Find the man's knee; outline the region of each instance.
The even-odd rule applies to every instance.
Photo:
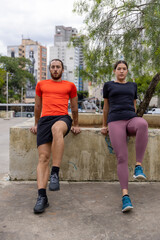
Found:
[[[50,158],[50,154],[46,152],[42,153],[40,153],[39,156],[39,163],[44,164],[49,164]]]
[[[64,122],[63,126],[59,125],[59,126],[55,124],[56,125],[53,125],[51,129],[54,140],[56,138],[63,137],[66,131],[67,131],[67,127],[65,123]]]

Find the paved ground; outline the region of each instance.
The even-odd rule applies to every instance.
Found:
[[[5,177],[8,171],[8,161],[9,157],[8,150],[8,130],[9,126],[14,125],[23,120],[19,119],[6,120],[0,119],[0,167],[1,171],[0,188],[0,240],[88,240],[160,240],[160,229],[159,225],[160,219],[160,183],[129,183],[130,194],[134,208],[130,213],[123,214],[121,211],[121,197],[119,183],[95,182],[78,183],[70,182],[61,182],[61,190],[57,192],[51,192],[47,191],[50,205],[43,214],[37,215],[33,214],[33,208],[37,197],[36,182],[13,182],[7,181]],[[1,163],[5,160],[5,164]]]
[[[5,175],[3,174],[8,173],[9,169],[9,129],[10,127],[18,124],[28,120],[28,118],[14,118],[7,120],[0,118],[0,179]]]

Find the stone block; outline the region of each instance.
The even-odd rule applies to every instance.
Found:
[[[60,175],[60,180],[79,181],[114,181],[118,180],[117,173],[117,161],[113,150],[110,145],[109,138],[101,135],[100,128],[81,128],[82,132],[76,136],[70,132],[65,138],[65,146],[63,158],[61,166]],[[36,136],[31,133],[29,129],[32,124],[32,121],[27,121],[26,123],[10,128],[10,176],[12,180],[36,180],[36,171],[38,160],[38,154],[36,144]],[[143,162],[143,167],[148,181],[160,181],[160,129],[149,129],[149,139]],[[128,142],[129,162],[128,160],[129,174],[129,180],[132,181],[136,157],[135,148],[135,137],[129,137]]]

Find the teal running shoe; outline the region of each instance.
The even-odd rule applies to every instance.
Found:
[[[124,195],[122,198],[122,212],[126,212],[131,210],[132,208],[133,210],[133,207],[129,196],[128,195]]]
[[[142,166],[139,165],[135,167],[135,169],[133,177],[138,180],[145,180],[146,179],[146,175],[143,173],[143,169]]]

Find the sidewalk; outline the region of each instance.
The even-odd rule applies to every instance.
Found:
[[[9,133],[9,126],[15,125],[23,119],[4,120],[0,118],[0,172],[1,176],[0,181],[0,240],[125,240],[160,240],[160,230],[159,226],[160,218],[160,182],[146,183],[129,183],[129,189],[130,195],[134,209],[131,212],[123,214],[121,211],[121,196],[119,183],[97,182],[61,182],[61,190],[56,192],[51,192],[47,190],[50,205],[43,214],[37,215],[33,214],[33,208],[35,204],[37,196],[37,189],[36,182],[13,182],[7,181],[5,177],[8,171],[9,153],[8,155]],[[5,161],[4,166],[2,163]]]
[[[0,239],[3,240],[125,240],[160,240],[160,230],[159,226],[160,218],[160,183],[130,183],[130,194],[134,208],[131,212],[125,214],[121,212],[121,198],[120,194],[119,183],[101,183],[95,182],[85,183],[61,182],[61,191],[55,192],[51,192],[47,191],[50,205],[43,214],[37,215],[33,214],[33,208],[35,204],[37,192],[35,182],[10,182],[0,181]]]

